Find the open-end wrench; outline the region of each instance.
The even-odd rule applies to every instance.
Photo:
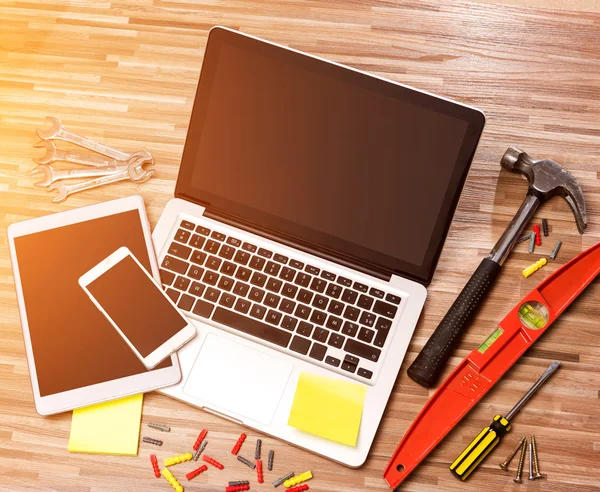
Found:
[[[71,185],[65,185],[61,180],[50,185],[47,191],[54,190],[58,190],[58,195],[52,199],[52,203],[59,203],[63,201],[70,195],[77,192],[83,191],[110,183],[128,179],[141,183],[146,181],[156,173],[155,169],[145,171],[142,167],[147,161],[135,161],[128,166],[128,168],[120,172],[105,176],[92,180],[82,182]]]
[[[54,169],[46,164],[41,164],[32,171],[32,174],[41,172],[45,175],[44,179],[34,184],[34,186],[44,188],[49,186],[56,181],[82,178],[106,176],[112,175],[122,171],[127,170],[128,166],[126,160],[122,165],[118,165],[80,169],[58,170]]]
[[[56,161],[64,161],[88,166],[101,167],[123,165],[127,165],[126,161],[118,160],[91,154],[79,153],[62,150],[57,148],[51,140],[42,140],[34,145],[35,148],[46,148],[46,154],[40,158],[32,159],[39,164],[50,164]]]
[[[43,130],[37,129],[38,136],[44,140],[50,140],[57,139],[66,141],[112,158],[117,160],[126,161],[130,159],[133,155],[118,150],[103,144],[94,141],[86,137],[77,134],[66,129],[60,120],[54,117],[47,116],[46,119],[51,122],[52,126],[49,130]],[[147,151],[140,151],[139,154],[143,154],[147,160],[153,160],[152,156]]]

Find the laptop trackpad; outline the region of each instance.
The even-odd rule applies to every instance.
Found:
[[[293,363],[283,358],[276,358],[264,352],[218,336],[210,333],[204,343],[183,389],[184,393],[205,403],[209,408],[229,414],[233,413],[264,424],[270,424],[285,388],[293,367]]]

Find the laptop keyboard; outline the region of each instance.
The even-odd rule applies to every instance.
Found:
[[[232,329],[278,346],[285,352],[311,360],[321,362],[347,375],[363,381],[373,379],[373,365],[378,363],[400,303],[400,297],[335,274],[295,259],[184,220],[180,224],[160,267],[161,280],[168,295],[179,308],[199,318],[211,319]]]

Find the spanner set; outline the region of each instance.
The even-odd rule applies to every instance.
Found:
[[[145,151],[126,153],[72,132],[65,128],[59,119],[52,117],[45,118],[53,124],[49,130],[37,130],[38,135],[42,140],[33,147],[46,149],[46,154],[41,158],[33,160],[39,164],[31,173],[43,173],[45,177],[34,185],[58,191],[58,195],[53,198],[51,202],[58,203],[64,201],[70,194],[127,179],[140,183],[145,182],[156,173],[155,169],[145,169],[145,166],[155,164],[152,155]],[[57,148],[51,140],[63,140],[95,152],[99,155],[66,151]],[[86,168],[59,170],[52,168],[51,164],[56,161],[63,161],[86,166]],[[62,181],[80,178],[95,178],[73,184],[66,184]]]

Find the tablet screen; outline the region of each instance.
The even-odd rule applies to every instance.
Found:
[[[121,213],[14,238],[14,242],[40,394],[42,397],[147,372],[146,368],[106,318],[95,306],[78,283],[78,278],[122,246],[128,247],[150,273],[150,263],[139,211],[131,210]],[[172,365],[170,357],[157,366],[156,370]]]

